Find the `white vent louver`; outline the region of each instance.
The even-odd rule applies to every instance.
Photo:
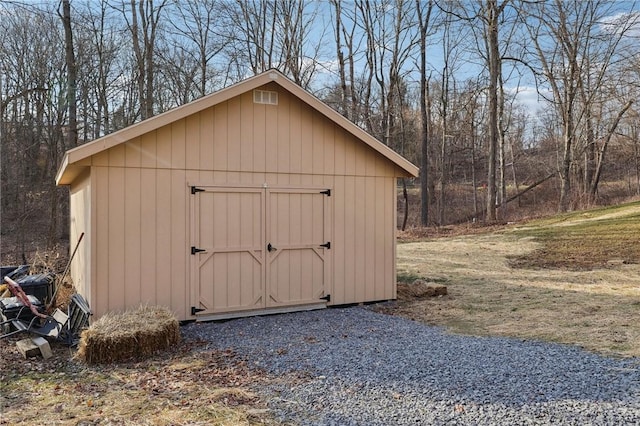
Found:
[[[260,104],[277,105],[278,103],[278,92],[258,90],[254,90],[254,103]]]

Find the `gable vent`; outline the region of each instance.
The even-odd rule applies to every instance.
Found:
[[[261,104],[278,105],[278,92],[272,91],[254,90],[253,95],[254,93],[254,103]]]

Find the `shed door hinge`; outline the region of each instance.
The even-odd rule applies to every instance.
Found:
[[[331,196],[331,189],[326,189],[328,190],[321,191],[320,194],[325,194],[323,195]]]
[[[327,248],[325,249],[329,249],[331,248],[331,244],[332,243],[328,242],[324,244],[319,245],[321,246],[319,247]]]
[[[328,302],[330,302],[331,298],[330,294],[328,294],[325,296],[320,298],[320,300],[324,300]]]
[[[197,313],[205,310],[206,309],[197,308],[194,306],[192,306],[191,309],[191,315],[193,316],[197,314]]]
[[[199,188],[195,186],[191,186],[191,194],[193,195],[197,193],[198,192],[204,192],[205,190],[201,188]]]
[[[191,254],[194,255],[197,253],[207,251],[204,249],[200,249],[194,246],[192,246],[191,249]]]

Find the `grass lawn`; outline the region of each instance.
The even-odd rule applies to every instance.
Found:
[[[423,300],[400,300],[392,313],[444,327],[452,332],[477,335],[495,335],[544,340],[577,345],[599,353],[615,356],[640,356],[640,221],[640,203],[568,214],[503,229],[499,232],[415,241],[398,245],[398,277],[400,282],[411,283],[416,277],[446,285],[449,295]]]

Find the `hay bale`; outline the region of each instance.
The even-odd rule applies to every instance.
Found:
[[[442,285],[425,281],[426,280],[418,279],[410,284],[398,284],[398,296],[401,300],[420,299],[439,296],[443,296],[447,294],[447,287]]]
[[[180,342],[180,330],[178,321],[172,313],[166,308],[154,306],[140,306],[139,308],[122,313],[108,313],[100,318],[82,333],[77,354],[79,359],[89,364],[110,363],[143,358],[170,347]]]

